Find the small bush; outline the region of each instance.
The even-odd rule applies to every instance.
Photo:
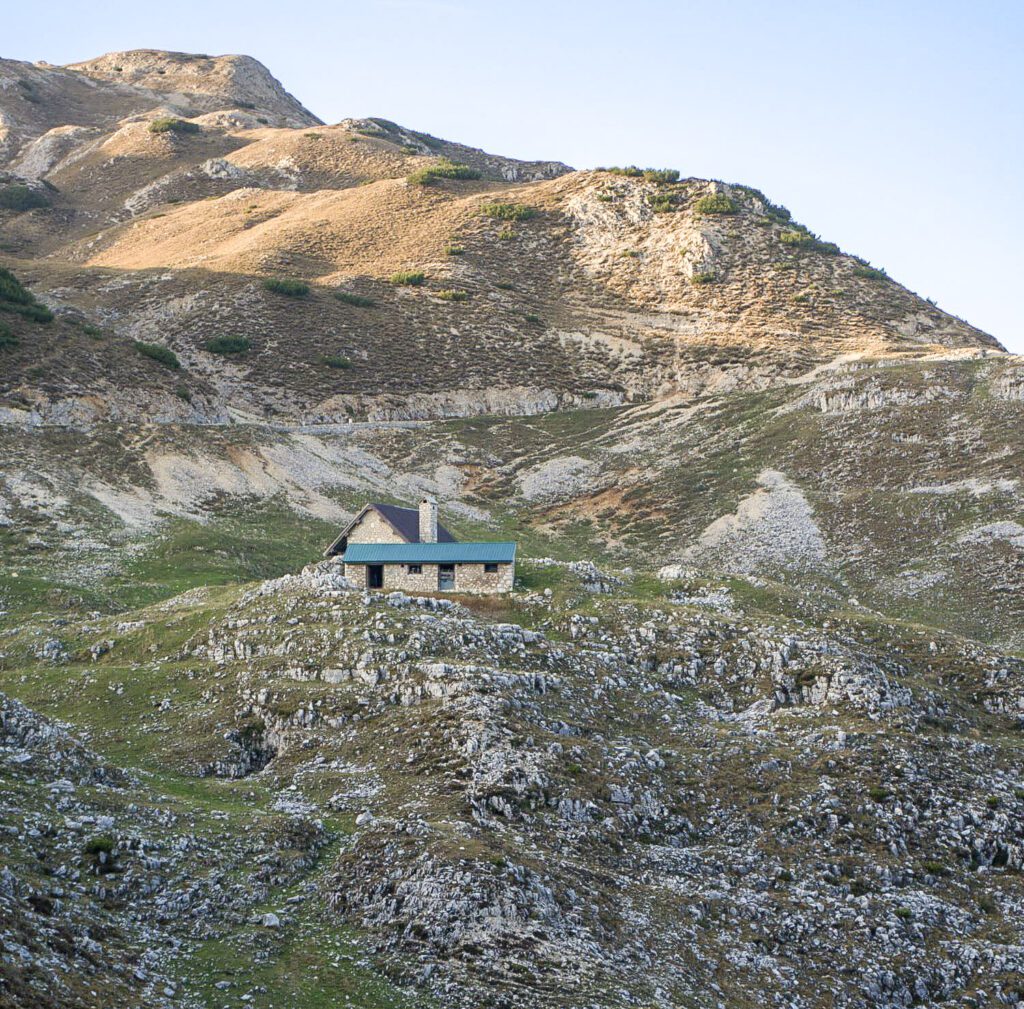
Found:
[[[529,219],[537,216],[538,212],[536,208],[520,204],[510,203],[487,203],[480,208],[483,216],[493,219],[505,221],[520,221]]]
[[[462,302],[468,300],[469,294],[465,290],[455,289],[444,289],[434,292],[435,296],[443,300],[457,302]]]
[[[890,790],[881,786],[876,786],[869,789],[869,797],[875,802],[882,802],[890,798],[892,794]]]
[[[352,361],[343,355],[327,355],[321,358],[321,362],[328,367],[334,369],[348,369],[352,367]]]
[[[0,311],[17,314],[32,321],[39,323],[50,323],[54,317],[53,313],[46,307],[38,302],[32,293],[22,285],[12,272],[0,267]]]
[[[733,200],[724,193],[717,192],[702,197],[695,203],[695,212],[701,215],[726,215],[735,214],[738,208]]]
[[[448,256],[460,256],[464,254],[465,250],[463,246],[455,244],[447,246],[445,251]]]
[[[505,227],[497,235],[498,239],[502,241],[508,241],[513,239],[517,236],[515,230],[510,227]]]
[[[49,206],[49,201],[45,194],[28,186],[20,184],[15,184],[0,187],[0,209],[5,209],[17,211],[24,211]]]
[[[84,844],[84,852],[89,855],[97,855],[101,853],[112,854],[115,844],[115,840],[110,834],[103,834],[91,838]]]
[[[165,346],[138,341],[134,341],[133,345],[139,353],[160,363],[172,369],[179,369],[181,365],[179,360],[174,352]]]
[[[157,134],[165,133],[188,134],[198,134],[201,129],[199,124],[174,117],[161,117],[151,121],[149,125],[149,132]]]
[[[878,281],[889,280],[888,276],[885,270],[872,267],[866,264],[862,264],[855,267],[853,272],[855,276]]]
[[[596,169],[597,171],[606,172],[610,174],[629,177],[643,177],[644,171],[636,166],[616,167],[600,168]]]
[[[180,383],[175,386],[174,392],[176,396],[186,402],[190,403],[192,400],[192,396],[190,390],[183,384]]]
[[[11,349],[19,345],[19,339],[5,323],[0,322],[0,351]]]
[[[287,278],[267,278],[262,283],[263,288],[267,291],[295,298],[308,296],[310,290],[309,285],[305,282]]]
[[[700,286],[712,284],[718,281],[715,273],[711,272],[702,272],[700,273],[694,273],[690,278],[692,284]]]
[[[69,324],[80,330],[85,335],[95,340],[103,340],[105,336],[104,330],[80,318],[72,318],[67,320]]]
[[[895,909],[894,914],[901,919],[907,920],[913,917],[913,913],[911,909],[906,907],[900,907]]]
[[[390,281],[393,285],[400,286],[421,286],[425,283],[426,277],[423,272],[415,271],[400,271],[391,275]]]
[[[672,169],[647,169],[643,171],[643,178],[646,180],[661,183],[674,183],[678,181],[680,177],[680,171]]]
[[[339,290],[334,293],[334,297],[338,300],[346,304],[356,307],[373,307],[377,304],[374,299],[356,294],[348,291]]]
[[[314,132],[308,132],[304,134],[305,138],[312,140],[318,141],[323,138],[323,134],[318,133]]]
[[[810,294],[807,292],[800,292],[792,297],[792,301],[799,304],[806,303],[810,301]]]
[[[792,229],[779,232],[779,241],[783,244],[798,249],[820,252],[831,255],[839,254],[839,248],[835,243],[825,242],[802,226]]]
[[[502,290],[514,290],[514,286],[512,283],[504,281],[495,281],[495,287]]]
[[[540,326],[544,326],[544,320],[539,315],[528,313],[524,315],[525,321],[533,325]]]
[[[607,193],[598,193],[596,199],[602,202],[613,202],[615,198],[613,194]]]
[[[1001,803],[1000,797],[995,795],[988,795],[985,800],[987,806],[991,809],[997,809]]]
[[[935,861],[926,861],[921,865],[927,874],[934,875],[943,875],[946,871],[946,867],[943,863]]]
[[[225,355],[241,354],[251,349],[251,341],[244,336],[232,335],[225,335],[209,339],[204,346],[207,351],[214,354]]]
[[[407,180],[410,184],[427,185],[432,185],[439,179],[476,180],[481,178],[481,172],[465,164],[453,162],[447,159],[443,159],[436,163],[419,169],[408,176]]]

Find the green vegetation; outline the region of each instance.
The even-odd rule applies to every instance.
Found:
[[[879,803],[887,800],[892,796],[892,792],[887,788],[880,786],[875,786],[869,789],[869,795],[872,800]]]
[[[181,367],[180,362],[175,353],[165,346],[141,341],[134,341],[133,345],[138,352],[144,356],[152,359],[172,369],[177,369]]]
[[[495,287],[502,290],[514,290],[514,286],[512,283],[504,281],[495,281]]]
[[[244,353],[251,348],[251,341],[244,336],[232,335],[225,335],[210,339],[204,345],[205,349],[210,353],[222,355],[231,355]]]
[[[107,834],[91,837],[85,844],[83,849],[86,854],[91,855],[97,855],[101,853],[111,854],[115,846],[115,840],[111,835]]]
[[[840,252],[839,247],[835,243],[825,242],[803,226],[796,225],[791,229],[779,232],[779,241],[783,244],[796,249],[821,252],[830,255],[834,255]]]
[[[0,187],[0,209],[14,210],[19,212],[49,206],[49,200],[46,195],[38,190],[22,184],[13,184]]]
[[[656,213],[670,213],[674,211],[673,199],[668,195],[656,195],[648,202],[652,210]]]
[[[435,296],[443,300],[457,302],[462,302],[468,300],[469,294],[467,291],[459,289],[444,289],[434,292]]]
[[[621,176],[639,178],[659,183],[676,183],[680,177],[680,171],[673,169],[658,169],[650,168],[642,169],[637,166],[631,166],[621,167],[616,166],[612,167],[603,167],[595,170]]]
[[[692,284],[700,286],[711,284],[717,282],[717,275],[713,272],[702,272],[700,273],[694,273],[690,279]]]
[[[514,229],[510,227],[505,227],[497,235],[498,239],[502,241],[508,241],[513,239],[516,237],[516,233]]]
[[[338,300],[346,304],[356,307],[375,307],[377,303],[374,299],[343,290],[334,291],[334,297]]]
[[[482,215],[492,219],[506,221],[520,221],[529,219],[538,216],[537,208],[521,204],[496,202],[482,205],[480,209]]]
[[[445,251],[448,256],[460,256],[464,254],[465,250],[463,246],[458,244],[450,244]]]
[[[321,362],[328,367],[334,369],[348,369],[352,367],[352,361],[347,357],[343,355],[326,355],[321,358]]]
[[[525,321],[533,325],[540,326],[544,326],[544,321],[541,316],[533,313],[526,313],[524,316]]]
[[[391,275],[390,279],[390,283],[397,286],[421,286],[425,283],[426,277],[424,273],[419,271],[400,271]]]
[[[166,133],[185,134],[198,134],[201,130],[199,124],[175,117],[160,117],[150,122],[149,131],[156,134]]]
[[[889,280],[888,275],[884,269],[875,268],[865,264],[860,264],[855,267],[853,272],[855,276],[878,281]]]
[[[310,286],[305,282],[288,278],[267,278],[261,283],[264,289],[270,292],[280,294],[287,297],[298,298],[307,296],[310,292]]]
[[[15,347],[20,343],[17,337],[6,323],[0,321],[0,351]]]
[[[12,272],[0,267],[0,311],[16,314],[35,322],[44,324],[52,321],[54,317],[52,312],[47,308],[39,303],[31,292],[20,283]]]
[[[728,215],[735,214],[738,208],[735,202],[724,193],[718,192],[703,196],[697,200],[694,208],[696,213],[700,215]]]
[[[443,159],[436,163],[419,169],[409,175],[406,180],[411,184],[427,186],[432,185],[440,179],[477,180],[481,178],[481,172],[467,165]]]

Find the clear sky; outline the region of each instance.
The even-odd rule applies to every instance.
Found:
[[[129,47],[248,54],[260,59],[308,108],[329,123],[350,116],[382,115],[406,126],[509,156],[562,160],[576,167],[636,163],[757,186],[822,236],[884,268],[904,284],[1024,353],[1024,0],[860,0],[854,4],[825,0],[735,0],[730,4],[676,0],[520,0],[506,3],[447,0],[274,1],[179,0],[173,4],[115,0],[95,4],[53,0],[45,4],[15,4],[5,11],[0,56],[62,64]]]

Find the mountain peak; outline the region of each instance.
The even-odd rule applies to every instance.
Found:
[[[261,62],[250,56],[232,54],[215,56],[174,52],[154,49],[137,49],[109,53],[94,59],[66,65],[65,69],[84,74],[94,79],[122,83],[146,90],[182,97],[199,111],[206,112],[237,106],[259,109],[285,117],[289,126],[319,125],[320,120],[300,104]]]

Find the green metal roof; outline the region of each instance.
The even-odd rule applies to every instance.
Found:
[[[342,560],[347,564],[430,563],[510,563],[514,561],[516,546],[515,542],[460,542],[420,543],[349,543]]]

